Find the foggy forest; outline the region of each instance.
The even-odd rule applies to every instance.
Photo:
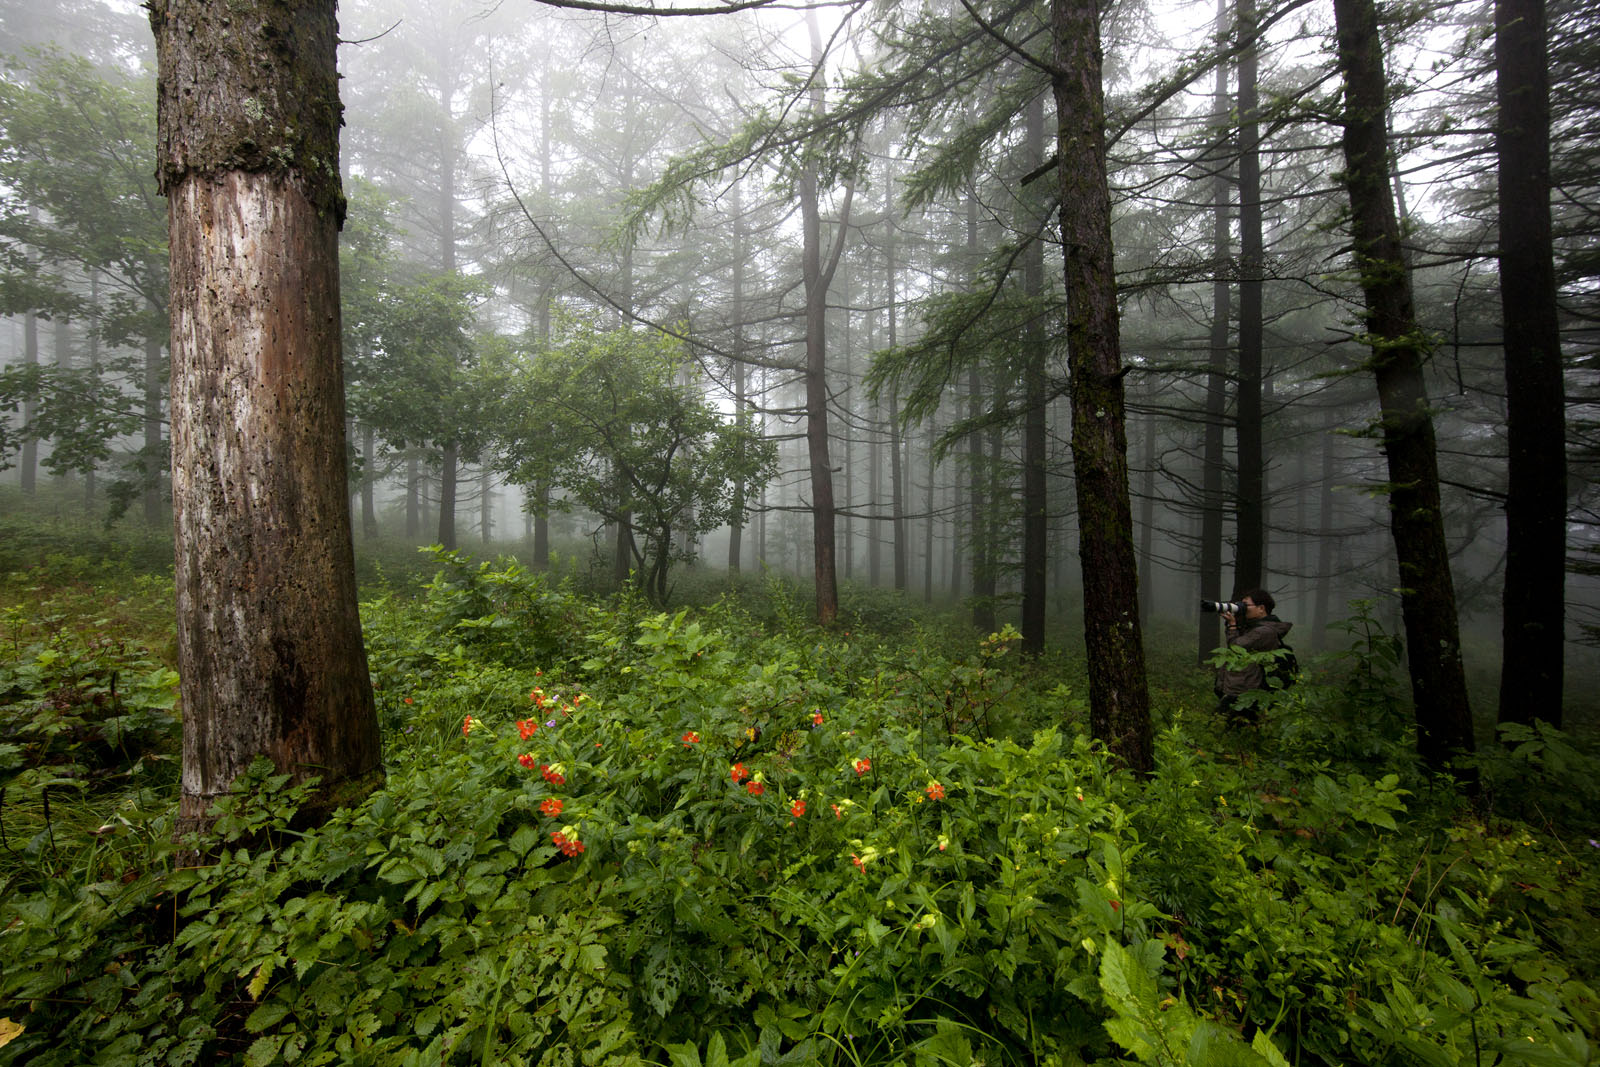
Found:
[[[1399,1064],[1600,1063],[1600,499],[1598,11],[1591,0],[1050,0],[645,0],[2,0],[0,44],[0,1063]]]

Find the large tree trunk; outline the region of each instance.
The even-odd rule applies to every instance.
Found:
[[[1503,662],[1498,717],[1501,722],[1543,719],[1559,727],[1562,721],[1566,510],[1565,398],[1551,235],[1550,196],[1549,93],[1544,0],[1496,0],[1497,128],[1500,283],[1504,325],[1508,444],[1507,551],[1503,601]]]
[[[1062,240],[1064,244],[1073,454],[1077,497],[1092,733],[1126,766],[1144,774],[1153,768],[1152,734],[1137,597],[1138,579],[1133,544],[1126,454],[1125,411],[1107,184],[1099,16],[1096,0],[1052,0],[1052,31],[1055,65],[1052,81],[1057,108]]]
[[[1460,647],[1456,604],[1443,525],[1435,441],[1423,371],[1426,342],[1417,325],[1408,270],[1404,262],[1394,204],[1387,185],[1388,152],[1383,54],[1374,0],[1335,0],[1339,64],[1345,83],[1344,147],[1346,184],[1351,205],[1354,253],[1366,305],[1366,328],[1373,340],[1370,362],[1379,393],[1382,440],[1388,464],[1391,529],[1396,549],[1420,754],[1430,766],[1442,770],[1453,753],[1473,750],[1474,742]]]
[[[215,5],[204,0],[150,0],[159,61],[158,178],[169,205],[171,262],[172,440],[179,662],[184,716],[180,828],[202,824],[211,805],[262,754],[295,780],[318,776],[323,784],[301,816],[312,821],[374,789],[382,780],[379,733],[358,616],[346,479],[337,243],[343,208],[337,169],[339,115],[335,62],[336,23],[333,2]]]

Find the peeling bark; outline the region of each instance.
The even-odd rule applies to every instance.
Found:
[[[296,780],[319,776],[323,785],[301,816],[312,822],[382,783],[379,734],[357,610],[346,471],[336,230],[344,206],[338,187],[334,4],[217,4],[196,0],[156,0],[149,6],[160,58],[159,179],[169,202],[172,346],[172,451],[179,659],[184,720],[180,830],[205,823],[207,809],[258,756]]]

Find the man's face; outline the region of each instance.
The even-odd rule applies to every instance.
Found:
[[[1245,608],[1245,620],[1251,620],[1264,618],[1268,613],[1265,606],[1256,604],[1251,598],[1247,597],[1240,602]]]

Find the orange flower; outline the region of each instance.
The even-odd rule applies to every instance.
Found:
[[[812,719],[814,726],[821,726],[825,720],[823,713],[819,710],[813,712]]]
[[[408,705],[412,704],[414,703],[413,698],[409,697],[405,697],[403,702]]]
[[[854,769],[858,776],[864,775],[871,770],[872,764],[870,758],[863,757],[855,761],[854,765]]]
[[[560,764],[554,766],[548,765],[541,765],[541,772],[546,781],[551,784],[558,786],[563,785],[567,782]]]
[[[531,770],[535,765],[536,760],[531,753],[525,753],[518,756],[518,762],[524,767]]]
[[[751,780],[746,787],[748,793],[753,796],[761,796],[765,791],[765,786],[763,782],[759,780]]]
[[[806,802],[802,799],[795,799],[790,806],[791,815],[798,818],[804,816],[806,809]]]
[[[925,790],[926,793],[930,800],[940,800],[946,798],[946,788],[940,783],[936,781],[930,781]]]
[[[730,776],[733,782],[737,784],[741,783],[750,777],[750,774],[742,762],[735,762],[730,769]]]
[[[563,799],[555,797],[548,797],[541,803],[540,808],[541,813],[548,817],[558,817],[562,812],[564,807],[564,803]]]
[[[687,748],[700,741],[699,735],[693,731],[686,731],[681,738],[683,747]]]
[[[516,724],[518,728],[521,739],[525,740],[531,737],[537,731],[539,723],[535,720],[518,720]]]
[[[552,831],[552,840],[566,856],[575,856],[585,851],[585,846],[575,835],[571,835],[558,831]]]

